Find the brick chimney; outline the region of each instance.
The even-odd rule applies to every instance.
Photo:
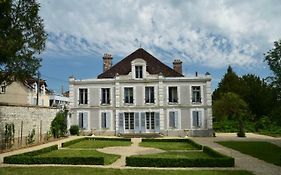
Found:
[[[177,72],[181,74],[182,74],[182,61],[179,59],[175,59],[173,62],[173,69]]]
[[[103,57],[103,72],[104,72],[111,68],[112,64],[112,59],[113,59],[111,54],[105,53]]]

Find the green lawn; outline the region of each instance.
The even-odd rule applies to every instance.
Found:
[[[69,146],[67,147],[72,148],[94,148],[92,149],[101,148],[107,147],[120,146],[130,146],[131,144],[131,142],[129,141],[107,140],[95,140],[89,139],[91,140],[83,140],[79,142]]]
[[[60,149],[58,150],[49,152],[38,155],[36,156],[39,157],[104,157],[105,164],[110,164],[116,161],[116,160],[121,157],[119,155],[107,154],[99,152],[95,150],[80,150],[64,149]]]
[[[165,174],[174,175],[253,175],[253,174],[247,171],[243,171],[221,170],[151,170],[129,169],[111,169],[99,168],[77,167],[4,167],[0,169],[0,174],[7,175],[58,175],[56,174],[63,175],[86,175],[90,174],[99,175],[126,175],[130,174],[137,175],[149,174],[158,175],[167,175]]]
[[[170,152],[166,152],[155,154],[139,155],[136,157],[141,157],[158,158],[191,158],[189,159],[198,158],[214,158],[205,153],[200,151],[201,152],[178,152],[168,151]]]
[[[156,142],[150,141],[152,142],[142,142],[138,145],[145,147],[150,147],[166,150],[196,150],[199,148],[194,147],[194,146],[187,142],[164,142],[166,141],[160,142]]]
[[[247,154],[254,157],[258,158],[267,162],[270,163],[280,166],[281,166],[281,147],[279,147],[275,145],[268,142],[254,141],[226,141],[222,142],[217,142],[220,144],[226,147],[234,149],[242,153]]]

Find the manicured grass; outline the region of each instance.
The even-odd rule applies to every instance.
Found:
[[[225,141],[223,142],[217,142],[220,144],[224,146],[229,148],[234,149],[242,153],[247,154],[254,157],[258,158],[267,162],[270,163],[280,166],[281,166],[281,147],[279,147],[273,144],[268,142],[254,141]]]
[[[92,149],[101,148],[107,147],[122,146],[130,146],[131,144],[131,142],[130,141],[126,141],[110,140],[83,140],[79,142],[69,146],[67,147],[72,148],[94,148]]]
[[[166,174],[173,175],[253,175],[253,174],[247,171],[238,171],[228,170],[152,170],[130,169],[111,169],[99,168],[77,167],[4,167],[0,169],[0,174],[7,175],[58,175],[56,174],[65,175],[86,175],[90,174],[99,175],[126,175],[130,174],[137,175],[149,174],[166,175]]]
[[[214,158],[209,155],[203,152],[176,152],[168,151],[170,152],[166,152],[155,154],[139,155],[138,156],[138,157],[142,157],[155,158],[188,158],[192,159],[201,158]]]
[[[185,142],[164,142],[166,141],[160,142],[156,142],[150,141],[152,142],[142,142],[138,145],[145,147],[150,147],[166,150],[194,150],[199,149],[195,147],[189,143]]]
[[[105,164],[110,164],[116,161],[116,160],[121,157],[119,155],[107,154],[99,152],[95,150],[80,150],[64,149],[60,149],[58,150],[49,152],[38,155],[36,156],[39,157],[104,157]]]

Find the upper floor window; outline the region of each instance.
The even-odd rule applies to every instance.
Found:
[[[102,88],[101,91],[102,98],[101,99],[101,103],[104,104],[110,104],[110,88]]]
[[[127,103],[133,103],[133,88],[131,87],[127,87],[125,88],[124,89],[124,102]]]
[[[88,104],[88,89],[79,89],[79,104]]]
[[[169,96],[168,99],[169,97],[169,102],[172,103],[177,103],[178,101],[177,87],[169,87],[168,89],[169,93],[168,91],[169,95]]]
[[[192,86],[192,103],[201,103],[201,91],[200,88],[201,90],[200,86]]]
[[[135,78],[143,78],[143,66],[135,66]]]
[[[154,96],[154,87],[145,87],[145,103],[154,103],[155,99]]]

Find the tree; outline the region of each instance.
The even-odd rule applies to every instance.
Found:
[[[67,115],[68,111],[67,110],[63,110],[57,113],[55,118],[54,119],[51,124],[51,131],[54,137],[57,138],[64,136],[67,132]]]
[[[232,93],[240,94],[242,86],[241,81],[239,77],[233,70],[231,66],[229,66],[226,73],[220,82],[219,81],[218,87],[213,93],[212,97],[213,101],[214,101],[220,98],[221,94],[229,92],[234,92]]]
[[[0,3],[0,84],[5,81],[9,83],[15,80],[23,80],[29,77],[34,76],[40,65],[41,59],[37,56],[45,49],[45,43],[47,36],[44,30],[43,21],[38,14],[40,5],[34,0],[2,0]]]
[[[213,105],[214,116],[217,118],[224,119],[236,120],[238,123],[238,133],[237,133],[239,137],[243,137],[245,136],[244,123],[245,118],[247,118],[250,114],[249,112],[247,103],[238,95],[234,93],[230,92],[222,94],[222,95],[220,99],[215,101],[215,103]]]

